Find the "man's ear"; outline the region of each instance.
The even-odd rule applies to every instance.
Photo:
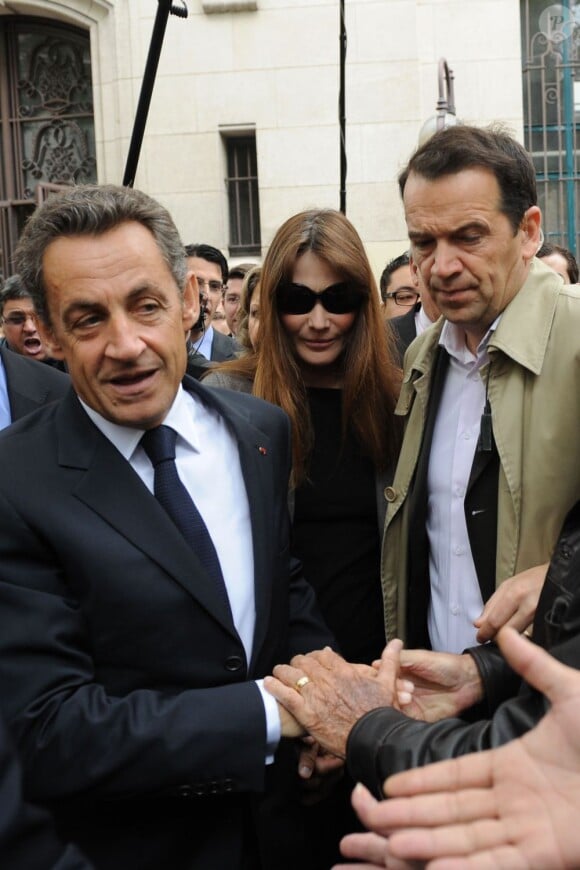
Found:
[[[521,227],[523,232],[522,251],[525,260],[528,261],[537,253],[541,244],[541,212],[539,206],[532,206],[525,211]]]
[[[64,360],[64,354],[60,344],[55,337],[53,329],[43,320],[39,318],[37,322],[37,326],[42,342],[45,347],[48,354],[55,359]]]
[[[420,286],[419,279],[418,269],[416,265],[413,260],[412,256],[411,254],[409,261],[410,270],[412,279],[414,286],[418,288]]]
[[[196,276],[192,271],[188,271],[183,295],[182,314],[184,329],[187,333],[197,321],[200,315],[200,300],[199,289]]]

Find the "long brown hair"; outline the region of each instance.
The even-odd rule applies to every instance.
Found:
[[[394,421],[394,408],[400,382],[400,371],[394,361],[390,337],[381,314],[377,286],[361,240],[353,225],[341,212],[326,209],[304,211],[288,219],[277,231],[263,263],[260,279],[260,335],[258,351],[220,366],[220,371],[236,374],[253,380],[253,393],[283,408],[291,419],[293,436],[293,483],[300,483],[307,476],[308,460],[314,438],[305,383],[290,340],[281,322],[276,303],[276,290],[281,283],[291,281],[297,259],[307,251],[316,254],[344,279],[357,287],[364,298],[348,337],[343,359],[342,438],[350,427],[355,433],[363,451],[373,462],[377,469],[383,469],[394,463],[399,444],[399,428]]]

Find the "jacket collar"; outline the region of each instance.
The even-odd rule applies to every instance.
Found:
[[[520,290],[505,309],[498,325],[490,338],[488,347],[491,357],[495,351],[500,351],[513,360],[537,375],[541,371],[558,300],[564,286],[556,274],[542,263],[534,258],[527,278]],[[421,345],[411,366],[404,377],[405,383],[431,370],[445,321],[443,316],[423,334]]]

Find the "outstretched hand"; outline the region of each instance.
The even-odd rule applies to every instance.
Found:
[[[483,685],[474,659],[468,654],[461,655],[420,650],[408,650],[400,652],[401,676],[412,682],[414,687],[409,702],[402,707],[405,714],[413,718],[429,722],[434,722],[444,718],[455,716],[481,699],[483,692]]]
[[[580,672],[563,665],[508,627],[499,632],[499,644],[508,662],[530,684],[542,692],[553,706],[534,729],[505,746],[395,775],[386,781],[385,792],[392,799],[378,803],[360,786],[352,798],[362,820],[374,833],[346,837],[341,848],[346,856],[375,861],[374,866],[397,868],[408,866],[405,862],[426,861],[429,870],[461,868],[515,867],[551,870],[580,867],[580,846],[575,829],[580,809],[580,735],[577,724],[580,719]]]

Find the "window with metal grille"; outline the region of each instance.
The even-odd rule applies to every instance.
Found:
[[[244,134],[239,136],[229,135],[224,137],[227,160],[227,177],[226,181],[229,211],[229,252],[232,256],[252,254],[261,255],[261,240],[256,142],[255,135]]]
[[[0,17],[0,276],[10,275],[12,253],[25,220],[46,193],[63,185],[96,181],[96,169],[89,33],[54,21],[16,16]]]
[[[525,144],[533,159],[537,177],[539,205],[542,209],[545,241],[562,245],[575,253],[579,252],[580,177],[580,2],[569,0],[557,3],[546,0],[521,0],[524,115],[524,130]]]

